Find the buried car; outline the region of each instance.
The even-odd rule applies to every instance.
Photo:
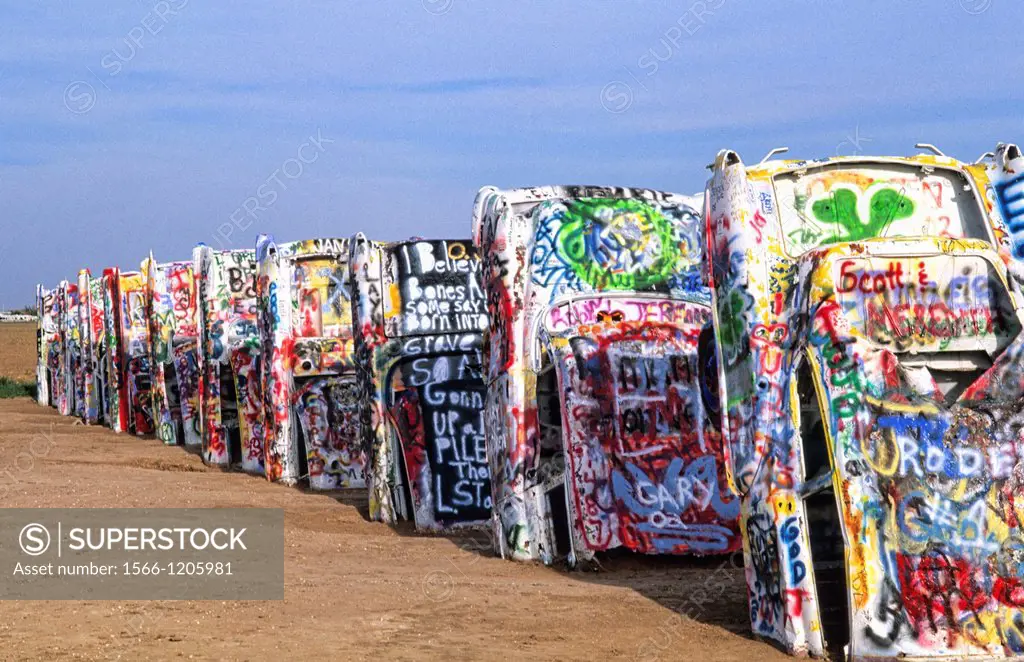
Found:
[[[79,329],[79,317],[78,304],[79,296],[77,283],[73,284],[62,280],[57,286],[57,320],[62,340],[59,356],[59,374],[55,401],[58,412],[62,415],[69,416],[76,413],[80,410],[82,396],[81,367],[81,341]]]
[[[129,395],[128,382],[125,372],[124,336],[121,321],[120,290],[121,275],[118,267],[105,269],[100,280],[102,296],[105,352],[105,366],[106,386],[103,394],[104,400],[105,424],[116,432],[123,432],[129,429]]]
[[[62,341],[58,320],[58,306],[56,302],[55,290],[46,288],[37,284],[36,293],[37,327],[37,357],[36,390],[37,401],[40,405],[55,406],[56,381],[60,372],[60,361]]]
[[[364,487],[364,458],[359,445],[357,398],[349,282],[349,243],[347,239],[321,238],[276,244],[271,236],[259,235],[256,251],[258,267],[257,283],[261,338],[263,343],[264,415],[266,422],[265,460],[268,479],[291,484],[308,474],[310,488],[317,490]]]
[[[148,434],[154,431],[152,411],[149,345],[149,327],[146,302],[146,278],[139,272],[120,272],[118,276],[119,316],[121,343],[121,367],[123,382],[127,397],[127,430],[137,435]]]
[[[433,530],[490,523],[492,497],[483,425],[484,384],[481,372],[482,332],[487,328],[486,301],[480,278],[480,262],[470,240],[413,240],[389,243],[372,242],[360,233],[352,241],[352,278],[356,301],[356,349],[358,358],[363,446],[366,450],[371,518],[388,523],[412,519],[418,529]]]
[[[199,409],[198,332],[193,265],[191,261],[156,263],[152,255],[141,265],[147,281],[147,299],[151,357],[153,414],[157,435],[165,444],[179,444],[198,449],[202,446]]]
[[[937,153],[903,157],[847,157],[810,161],[767,161],[747,168],[734,151],[719,152],[706,193],[727,473],[740,499],[751,624],[755,633],[776,640],[793,654],[844,655],[853,660],[1024,657],[1024,540],[1021,527],[1024,466],[1021,462],[1024,388],[1019,287],[1010,273],[1017,270],[1006,224],[996,203],[990,172],[1003,171],[1011,149],[969,165]]]
[[[93,376],[96,391],[97,409],[96,422],[109,426],[111,415],[110,405],[111,377],[109,370],[110,362],[108,354],[109,348],[107,333],[109,325],[107,308],[105,296],[106,278],[105,274],[97,278],[90,277],[89,286],[90,325],[89,332],[89,355],[92,362]]]
[[[256,326],[255,253],[251,250],[216,250],[200,243],[193,251],[193,269],[196,298],[198,334],[199,406],[202,457],[205,463],[222,466],[238,465],[242,470],[253,473],[263,473],[263,426],[259,374],[259,339]]]
[[[649,554],[708,554],[733,552],[741,546],[737,522],[739,507],[724,478],[714,390],[702,389],[710,330],[710,294],[703,275],[704,239],[695,199],[652,190],[603,187],[546,187],[502,191],[488,186],[478,193],[474,214],[474,236],[482,261],[489,316],[489,336],[485,343],[487,446],[494,489],[495,548],[506,558],[580,561],[616,547]]]
[[[106,347],[104,341],[105,326],[102,279],[94,279],[86,268],[79,272],[78,281],[79,297],[79,325],[81,341],[81,356],[83,380],[83,404],[81,416],[85,422],[95,424],[105,421],[106,390],[107,386],[106,371]]]

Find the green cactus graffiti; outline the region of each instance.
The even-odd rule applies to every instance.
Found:
[[[638,200],[578,199],[567,204],[557,242],[556,249],[565,263],[585,282],[598,289],[625,290],[639,290],[663,282],[673,274],[682,256],[678,241],[674,236],[672,224],[661,212],[650,205]]]
[[[816,219],[823,223],[837,225],[843,230],[842,234],[836,234],[822,242],[823,244],[866,239],[880,236],[893,221],[910,217],[914,210],[914,203],[900,192],[893,189],[882,189],[873,194],[869,206],[869,218],[866,223],[861,220],[857,208],[857,194],[849,189],[838,189],[833,192],[831,196],[813,203],[812,211]]]
[[[725,299],[725,304],[722,308],[721,340],[724,348],[727,352],[738,352],[741,348],[744,330],[747,324],[746,312],[752,307],[752,299],[744,290],[734,289],[728,292]]]

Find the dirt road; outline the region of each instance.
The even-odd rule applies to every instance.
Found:
[[[426,659],[624,659],[772,661],[792,659],[750,637],[743,574],[724,560],[616,558],[608,561],[604,572],[573,572],[501,561],[468,538],[425,537],[366,521],[366,496],[358,491],[324,495],[267,483],[264,479],[204,467],[199,458],[150,438],[135,438],[99,427],[80,425],[24,398],[0,401],[0,493],[5,507],[262,507],[285,509],[285,600],[270,602],[153,601],[147,602],[58,601],[0,602],[0,660],[141,660]],[[0,325],[0,375],[31,376],[34,335]]]

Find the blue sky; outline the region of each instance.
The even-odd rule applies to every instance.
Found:
[[[842,153],[909,153],[917,141],[933,142],[950,154],[971,160],[1001,141],[1024,142],[1024,50],[1018,46],[1024,6],[1019,0],[928,0],[839,2],[724,0],[662,2],[634,0],[415,0],[245,3],[234,0],[56,0],[42,4],[0,0],[0,308],[30,304],[36,281],[51,285],[83,268],[135,268],[151,248],[159,261],[187,258],[195,242],[251,247],[258,231],[271,232],[280,240],[365,233],[373,238],[468,237],[473,198],[478,187],[573,183],[645,186],[685,193],[701,190],[715,152],[729,146],[752,162],[777,145],[789,145],[792,157],[819,157]],[[242,208],[247,198],[262,199],[254,221]],[[222,239],[233,213],[243,226]]]

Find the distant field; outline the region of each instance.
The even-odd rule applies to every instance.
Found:
[[[33,321],[26,323],[8,323],[0,324],[0,376],[5,376],[18,381],[35,381],[36,352],[36,325]]]

